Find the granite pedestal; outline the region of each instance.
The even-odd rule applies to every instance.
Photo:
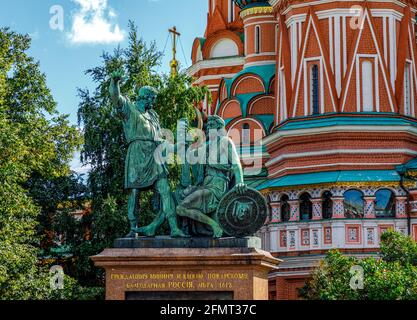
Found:
[[[96,266],[103,267],[106,272],[106,299],[111,300],[268,300],[268,273],[277,268],[280,261],[267,252],[260,250],[260,238],[244,238],[240,239],[232,238],[216,239],[206,238],[172,239],[168,237],[153,238],[119,239],[115,241],[115,248],[105,250],[100,254],[92,258]]]

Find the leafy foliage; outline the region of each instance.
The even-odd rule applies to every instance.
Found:
[[[39,244],[40,240],[36,232],[37,220],[40,210],[33,202],[25,187],[28,180],[35,175],[45,178],[55,178],[67,175],[69,171],[68,163],[74,151],[81,144],[81,138],[77,129],[69,124],[67,117],[56,112],[56,104],[46,84],[45,75],[40,71],[39,64],[25,52],[30,48],[30,38],[4,28],[0,30],[0,193],[0,299],[38,299],[47,298],[50,294],[48,275],[38,264]]]
[[[309,299],[332,300],[413,300],[417,299],[417,245],[411,238],[397,232],[389,231],[382,235],[382,239],[380,259],[373,258],[359,259],[352,257],[345,256],[338,251],[330,251],[326,257],[315,271],[311,280],[302,288],[300,293],[303,298]],[[352,277],[350,271],[353,266],[358,266],[362,267],[364,272],[363,285],[363,289],[352,289],[350,285]]]

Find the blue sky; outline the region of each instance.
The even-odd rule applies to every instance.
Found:
[[[192,42],[196,36],[202,36],[205,28],[207,9],[207,0],[53,0],[0,0],[0,27],[7,26],[16,31],[32,35],[33,40],[30,54],[40,61],[42,71],[46,73],[48,84],[58,104],[59,111],[71,115],[71,121],[75,123],[78,101],[76,94],[76,87],[91,87],[91,83],[84,73],[86,69],[98,65],[102,51],[110,51],[119,44],[125,47],[127,40],[126,30],[129,19],[133,20],[137,25],[141,36],[148,42],[155,40],[159,50],[163,50],[166,42],[169,28],[175,25],[182,34],[181,38],[188,64],[192,63],[190,58]],[[92,17],[101,9],[103,13],[102,20],[109,24],[96,23],[90,27],[82,26],[76,31],[80,34],[74,38],[73,25],[82,12],[82,3],[89,10],[83,17]],[[55,15],[50,13],[50,8],[56,5],[62,6],[64,15],[64,31],[50,29],[50,21]],[[161,72],[167,72],[171,53],[168,44]],[[178,58],[182,65],[186,64],[181,48],[178,49]],[[119,32],[114,32],[115,28],[119,28]]]
[[[0,27],[9,27],[17,32],[30,34],[33,39],[30,54],[40,61],[42,71],[46,74],[48,84],[58,105],[58,111],[70,115],[71,122],[75,124],[77,120],[77,109],[79,100],[76,95],[77,87],[93,88],[90,79],[83,74],[86,69],[98,65],[102,52],[112,50],[120,43],[123,48],[127,42],[127,25],[129,20],[133,20],[138,27],[140,35],[148,42],[155,40],[158,49],[162,51],[166,42],[169,28],[175,25],[182,34],[181,39],[185,53],[185,59],[180,47],[178,51],[178,58],[182,65],[190,65],[191,46],[195,37],[203,35],[205,30],[208,0],[202,0],[40,0],[0,0]],[[171,53],[168,44],[165,57],[160,72],[167,72]],[[59,19],[62,11],[64,19]]]

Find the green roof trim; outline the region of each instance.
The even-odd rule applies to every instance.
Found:
[[[231,94],[230,91],[233,83],[236,79],[245,74],[247,74],[252,73],[257,75],[260,76],[263,81],[265,88],[269,88],[269,83],[274,75],[275,75],[275,64],[267,64],[265,65],[257,66],[253,66],[245,68],[234,76],[233,78],[227,79],[226,78],[226,83],[228,95],[230,98]]]
[[[349,125],[355,125],[362,126],[366,125],[389,126],[399,126],[410,125],[417,126],[417,122],[403,118],[393,117],[394,113],[352,113],[343,115],[345,116],[325,117],[305,117],[292,120],[282,124],[277,131],[288,130],[307,129],[332,126]],[[382,117],[379,115],[385,115],[388,117]],[[359,116],[353,116],[354,114]]]
[[[198,38],[198,39],[200,43],[201,48],[203,48],[204,45],[206,41],[206,38],[203,38],[202,37]]]
[[[400,174],[404,174],[408,171],[413,171],[417,170],[417,158],[415,158],[411,160],[403,165],[397,166],[396,169]]]
[[[240,154],[250,154],[259,153],[263,153],[267,152],[266,146],[264,145],[253,145],[249,146],[243,146],[237,149]]]
[[[393,170],[359,170],[357,171],[344,171],[322,172],[301,174],[289,175],[265,182],[257,187],[258,190],[277,187],[288,187],[302,185],[310,185],[327,183],[350,182],[376,182],[380,181],[387,182],[399,182],[401,178],[397,171]]]

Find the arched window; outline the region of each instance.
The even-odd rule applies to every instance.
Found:
[[[317,64],[313,64],[311,68],[310,82],[311,88],[310,92],[311,91],[310,95],[311,95],[310,99],[311,103],[312,115],[317,115],[320,113],[319,106],[319,69]]]
[[[232,40],[227,38],[223,38],[214,44],[211,50],[210,57],[213,58],[235,56],[239,55],[239,49],[237,44]]]
[[[395,197],[394,193],[390,190],[386,189],[382,189],[378,191],[377,191],[375,195],[376,196],[375,205],[375,213],[377,217],[395,217],[395,209],[396,211],[395,204]]]
[[[323,219],[330,219],[332,218],[333,210],[333,206],[332,195],[330,191],[327,191],[323,193],[322,198],[322,215]]]
[[[307,221],[308,220],[312,220],[312,207],[311,196],[307,193],[305,193],[300,196],[300,214],[301,220]]]
[[[289,201],[289,197],[287,195],[283,195],[281,198],[281,220],[282,222],[286,222],[290,220],[290,206],[288,202]]]
[[[260,26],[256,26],[255,29],[255,53],[258,54],[260,53],[261,49],[261,28]]]
[[[242,145],[249,145],[250,143],[250,128],[249,124],[245,123],[242,128]]]
[[[344,203],[345,217],[348,218],[362,218],[364,214],[364,201],[362,192],[361,192],[357,190],[349,190],[344,193]]]

